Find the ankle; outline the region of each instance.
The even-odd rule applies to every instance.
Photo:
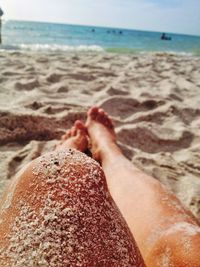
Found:
[[[99,147],[99,154],[100,162],[103,163],[103,162],[109,160],[107,159],[112,160],[113,160],[119,157],[119,156],[123,156],[123,154],[121,150],[118,146],[115,141],[114,141],[103,145],[100,149]]]

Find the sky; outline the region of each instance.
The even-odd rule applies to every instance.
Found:
[[[200,35],[200,0],[95,0],[15,0],[0,0],[0,5],[4,12],[4,19],[10,19],[66,23],[84,25],[104,26],[111,27],[124,28],[165,32],[190,34],[195,35]]]

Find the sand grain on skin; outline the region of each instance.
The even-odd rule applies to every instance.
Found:
[[[35,266],[46,267],[77,267],[98,266],[111,267],[125,266],[130,267],[138,266],[142,262],[134,255],[137,255],[132,236],[120,213],[118,211],[108,192],[102,170],[97,162],[78,151],[69,149],[65,151],[61,151],[49,154],[40,158],[35,165],[31,166],[33,175],[32,183],[20,195],[20,201],[15,203],[16,217],[7,236],[5,237],[8,242],[4,249],[0,249],[0,265],[6,267],[31,267]],[[4,213],[10,206],[4,205]],[[37,191],[41,191],[39,197]],[[8,259],[5,264],[4,258]]]

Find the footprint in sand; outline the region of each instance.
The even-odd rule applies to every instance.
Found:
[[[67,75],[68,77],[73,79],[76,80],[85,81],[87,82],[92,81],[97,79],[97,77],[90,73],[87,73],[81,72],[79,73],[72,73]]]
[[[118,89],[111,86],[107,91],[107,92],[110,96],[121,95],[127,95],[130,93],[127,91]]]
[[[62,133],[61,128],[65,128],[66,122],[60,121],[58,122],[55,118],[35,115],[35,116],[27,114],[28,115],[18,115],[10,113],[0,114],[0,145],[12,142],[24,143],[31,140],[50,140],[54,139],[59,138]]]
[[[59,82],[61,78],[63,75],[55,73],[53,73],[49,75],[46,79],[49,83],[55,83]]]
[[[29,91],[34,89],[35,88],[39,87],[40,86],[40,82],[39,84],[38,80],[34,79],[34,80],[23,82],[19,82],[15,83],[15,88],[18,90],[25,90]]]
[[[35,101],[30,104],[24,106],[27,108],[29,108],[33,110],[37,110],[43,107],[43,104],[37,101]]]
[[[106,112],[112,116],[117,117],[119,117],[123,119],[128,117],[132,115],[137,112],[146,111],[152,110],[165,103],[164,101],[158,101],[150,99],[151,100],[146,100],[142,102],[139,102],[138,100],[128,97],[121,97],[115,96],[117,97],[112,97],[104,101],[101,105],[101,106]]]
[[[184,148],[188,148],[193,140],[193,134],[187,131],[182,132],[181,136],[177,137],[172,136],[167,138],[161,135],[156,134],[144,127],[137,127],[135,128],[127,128],[121,129],[118,133],[118,137],[119,141],[135,148],[137,148],[145,152],[151,153],[166,152],[171,152],[180,150]]]
[[[66,86],[60,86],[57,90],[58,93],[67,93],[69,90],[70,89]]]

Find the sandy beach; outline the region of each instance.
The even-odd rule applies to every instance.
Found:
[[[134,55],[124,54],[94,53],[90,52],[68,53],[61,52],[57,53],[15,52],[1,51],[0,56],[0,176],[0,196],[5,187],[20,168],[28,162],[54,147],[65,130],[71,127],[76,118],[85,120],[88,108],[94,105],[102,106],[111,116],[115,123],[119,144],[127,157],[140,168],[162,182],[178,196],[184,205],[190,209],[196,217],[200,219],[200,76],[200,58],[196,57],[163,53]]]

